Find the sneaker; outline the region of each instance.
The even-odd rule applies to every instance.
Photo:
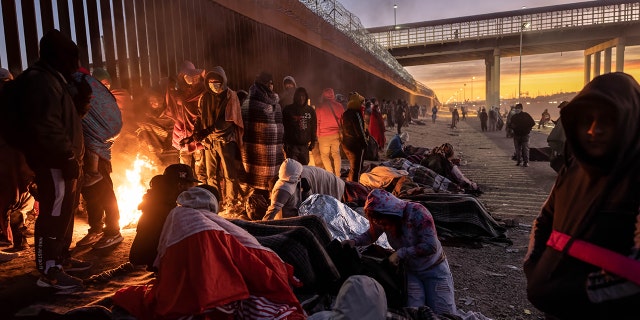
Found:
[[[120,232],[114,235],[103,235],[98,242],[97,241],[93,247],[95,249],[101,249],[110,247],[119,243],[123,241],[124,239]]]
[[[523,165],[523,167],[529,167],[528,163],[526,161]]]
[[[516,165],[516,166],[520,166],[521,164],[521,162],[517,162]]]
[[[89,246],[99,241],[103,235],[103,232],[89,232],[88,234],[76,243],[77,248],[78,247]]]
[[[69,258],[65,259],[62,265],[64,270],[68,272],[78,271],[82,271],[90,269],[92,267],[92,263],[90,262],[74,258]]]
[[[83,281],[80,279],[69,275],[62,270],[57,267],[50,267],[47,274],[40,277],[36,284],[40,287],[50,287],[63,290],[75,289],[79,289],[83,287]]]
[[[10,261],[19,256],[20,256],[20,254],[16,252],[10,252],[0,251],[0,262],[6,262]]]

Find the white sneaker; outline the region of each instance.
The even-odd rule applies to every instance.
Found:
[[[110,247],[119,243],[123,241],[124,237],[120,234],[122,233],[118,233],[114,235],[103,235],[98,242],[97,241],[93,247],[95,249],[101,249]]]

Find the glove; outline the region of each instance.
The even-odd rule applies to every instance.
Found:
[[[194,141],[194,137],[193,136],[189,136],[189,137],[184,138],[181,140],[180,140],[179,144],[181,147],[185,145],[189,144]]]
[[[314,149],[315,145],[315,143],[317,142],[313,141],[311,142],[310,142],[308,146],[308,150],[311,151]]]
[[[80,167],[78,161],[74,158],[68,158],[63,164],[61,169],[62,171],[63,176],[65,180],[73,180],[78,179],[80,172]]]
[[[192,137],[193,137],[194,140],[199,142],[200,141],[204,140],[210,133],[209,130],[205,129],[203,129],[194,133]]]

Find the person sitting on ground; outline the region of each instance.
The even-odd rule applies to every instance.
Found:
[[[407,132],[403,132],[403,133],[395,135],[389,142],[386,152],[386,157],[390,159],[395,158],[406,158],[407,156],[405,152],[404,153],[405,143],[409,140],[409,136]]]
[[[157,249],[158,243],[163,226],[170,210],[176,206],[176,198],[182,192],[200,183],[194,176],[193,170],[189,165],[183,164],[172,164],[167,167],[162,175],[158,175],[152,178],[149,184],[150,188],[144,196],[142,201],[139,206],[142,213],[137,226],[136,235],[131,246],[129,257],[129,261],[135,265],[145,265],[149,271],[155,271],[153,264],[157,254]]]
[[[292,217],[298,216],[298,209],[301,203],[313,194],[320,194],[329,195],[339,200],[343,200],[351,195],[356,194],[359,189],[364,187],[358,183],[348,183],[326,170],[313,166],[303,165],[294,159],[288,158],[282,164],[279,171],[279,178],[272,189],[271,198],[271,203],[267,210],[263,220],[269,220]]]
[[[384,289],[380,283],[371,277],[364,275],[353,275],[348,278],[340,288],[335,300],[332,310],[322,311],[310,315],[309,320],[328,320],[341,318],[352,319],[382,320],[387,319],[387,301]]]
[[[448,143],[445,143],[440,146],[434,148],[425,159],[422,160],[420,164],[447,178],[468,191],[477,191],[479,189],[476,183],[466,178],[457,165],[458,159],[454,158],[455,153],[452,145]]]
[[[139,319],[173,319],[190,317],[212,319],[237,319],[251,313],[251,318],[268,319],[305,319],[304,312],[291,287],[300,284],[293,276],[293,267],[283,262],[276,253],[262,245],[244,229],[217,215],[218,203],[211,186],[201,185],[182,192],[177,199],[178,206],[171,210],[163,227],[158,244],[158,254],[153,265],[158,269],[158,277],[150,284],[143,286],[134,286],[119,290],[113,297],[113,302]]]
[[[363,246],[373,243],[384,233],[395,251],[388,259],[390,263],[397,266],[402,260],[407,274],[407,307],[418,307],[426,305],[438,314],[456,314],[457,310],[455,305],[453,280],[446,256],[437,235],[433,218],[430,212],[421,204],[402,200],[381,189],[374,189],[368,196],[364,209],[371,228],[353,239],[343,241],[344,245]]]

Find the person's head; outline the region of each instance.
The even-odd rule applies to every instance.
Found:
[[[402,132],[399,137],[402,142],[402,143],[406,143],[409,139],[409,134],[406,132]]]
[[[102,83],[108,89],[110,89],[112,80],[110,75],[105,69],[101,68],[94,68],[92,76]]]
[[[273,75],[265,71],[262,71],[261,73],[256,76],[255,83],[261,86],[271,92],[273,92],[274,87],[273,76]]]
[[[309,98],[306,89],[303,87],[298,87],[295,91],[293,101],[294,104],[299,106],[303,106],[307,105],[307,102]]]
[[[249,95],[247,91],[243,90],[238,90],[236,93],[240,103],[240,105],[242,105],[246,99],[247,99]]]
[[[64,34],[55,29],[52,29],[41,38],[39,46],[39,54],[40,60],[46,63],[64,76],[68,78],[79,68],[79,50],[76,44]]]
[[[219,94],[223,92],[227,89],[227,79],[226,74],[224,70],[221,66],[215,66],[211,71],[206,74],[205,79],[207,90],[215,94]]]
[[[334,90],[331,88],[326,88],[322,90],[322,93],[321,97],[323,101],[326,100],[332,101],[336,99],[336,96]]]
[[[347,108],[349,109],[353,109],[360,110],[362,106],[364,101],[364,97],[357,92],[351,92],[349,95],[349,100],[347,104]]]
[[[165,168],[163,175],[164,175],[169,183],[177,187],[178,191],[184,191],[201,183],[201,181],[197,180],[194,175],[193,169],[189,165],[185,164],[172,164]]]
[[[179,75],[180,74],[186,84],[191,85],[197,84],[202,78],[204,73],[204,69],[197,69],[191,61],[185,60],[182,64]]]
[[[521,103],[517,103],[514,108],[514,110],[517,114],[518,113],[522,112],[523,108],[523,105]]]
[[[296,88],[297,86],[295,79],[291,76],[285,76],[283,80],[283,86],[285,90],[290,90]]]
[[[485,107],[482,107],[481,111],[486,112],[486,111]]]
[[[404,210],[406,206],[406,202],[396,197],[387,191],[380,189],[373,189],[368,195],[364,207],[364,211],[371,224],[375,225],[381,228],[386,232],[396,234],[401,231],[401,227],[404,215]]]
[[[179,194],[176,201],[180,206],[204,210],[217,214],[219,210],[219,204],[216,196],[215,195],[217,191],[211,186],[204,184],[194,187],[190,188]]]
[[[452,145],[448,143],[445,143],[433,149],[432,152],[435,153],[439,154],[443,156],[447,159],[451,159],[454,155],[454,149]]]
[[[638,125],[640,118],[640,85],[632,76],[621,72],[603,74],[595,78],[584,87],[560,112],[567,140],[577,160],[582,164],[590,168],[594,168],[601,172],[607,172],[617,168],[626,170],[630,166],[636,166],[640,155],[640,129]]]

